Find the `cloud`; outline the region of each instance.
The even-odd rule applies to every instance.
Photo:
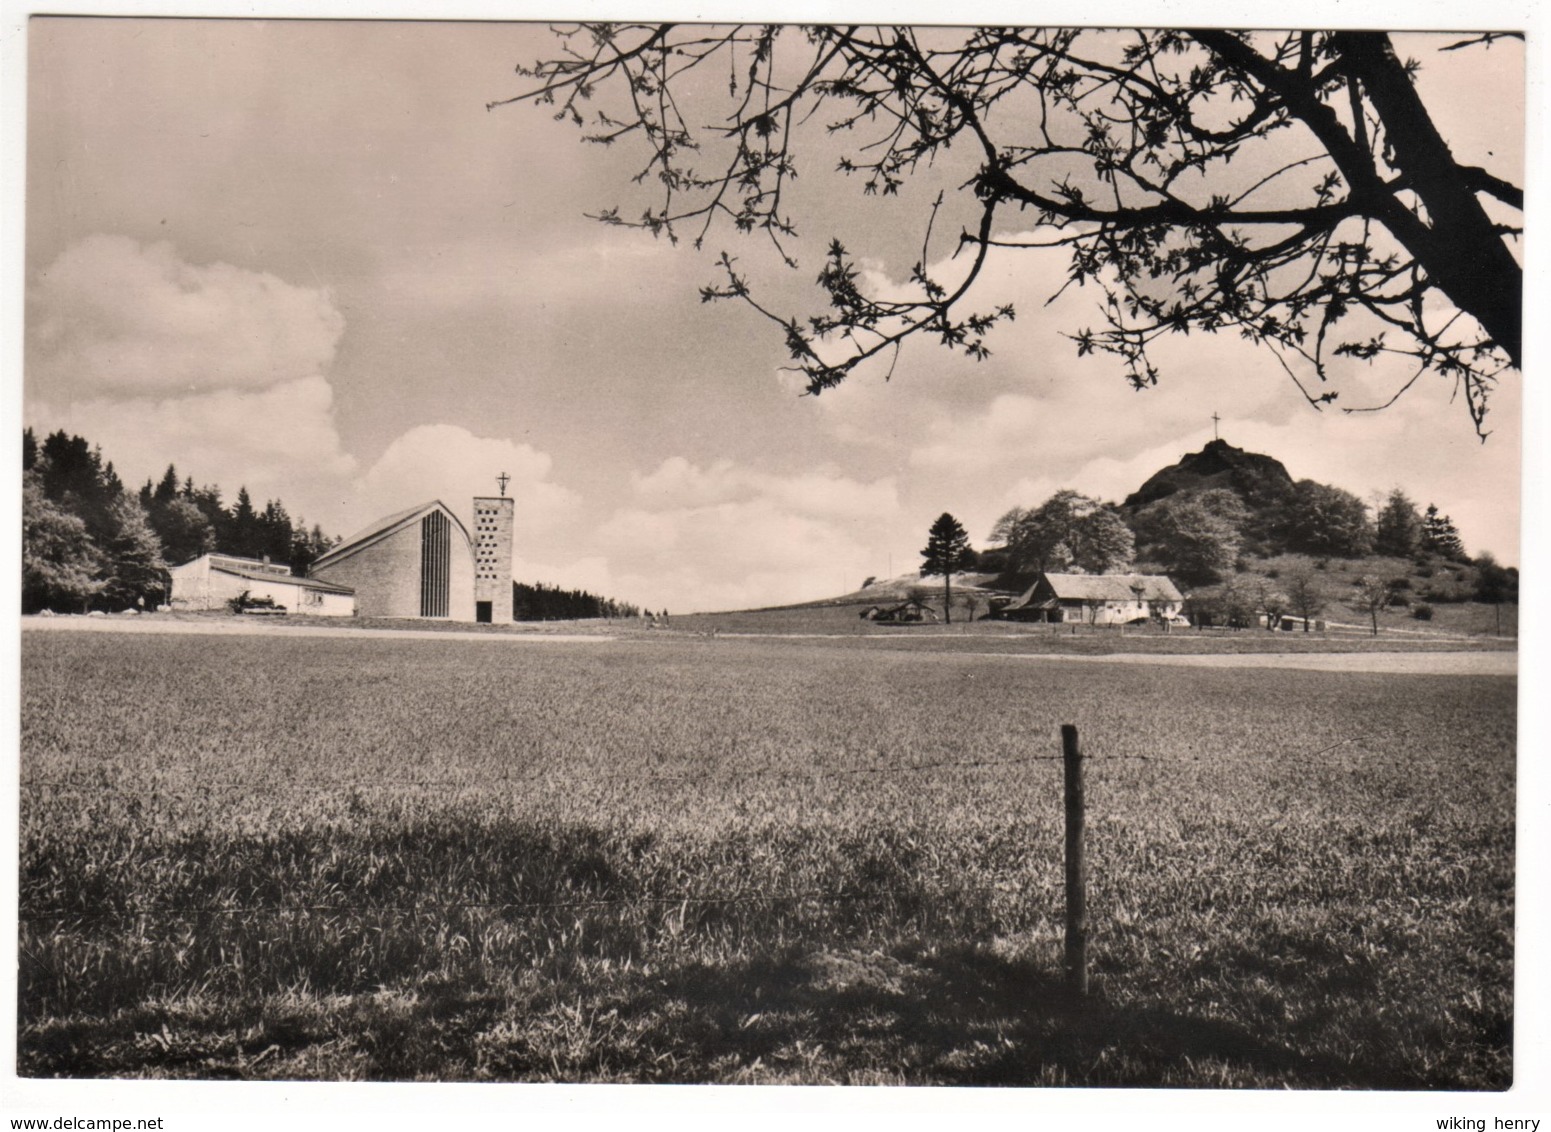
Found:
[[[335,424],[332,387],[322,377],[313,376],[255,391],[229,389],[176,398],[87,399],[63,405],[31,400],[25,416],[39,433],[62,429],[98,444],[131,489],[148,477],[158,477],[170,462],[199,483],[217,482],[233,499],[239,486],[246,486],[256,499],[282,498],[292,514],[316,521],[330,521],[339,486],[356,471],[356,460],[343,450]]]
[[[897,509],[898,501],[894,480],[888,478],[864,484],[831,472],[817,471],[784,477],[736,466],[729,460],[718,461],[704,469],[680,457],[670,457],[649,475],[632,475],[634,494],[642,505],[652,510],[704,507],[725,503],[765,498],[796,514],[830,518],[860,518]]]
[[[38,275],[27,295],[27,381],[32,394],[53,400],[108,395],[143,397],[205,392],[214,389],[265,389],[327,372],[345,324],[328,291],[290,284],[273,275],[221,263],[198,266],[184,261],[170,243],[142,244],[125,236],[96,234],[72,244]]]
[[[685,610],[744,608],[829,596],[858,585],[899,521],[900,507],[896,485],[890,477],[866,483],[824,470],[785,476],[720,460],[704,467],[674,456],[648,474],[632,476],[633,504],[618,510],[600,525],[592,541],[605,557],[621,597],[652,607]]]
[[[543,584],[573,590],[585,590],[597,596],[623,600],[607,559],[602,556],[587,556],[555,563],[518,555],[513,558],[513,576],[518,581],[530,584]]]
[[[549,480],[553,460],[545,453],[507,439],[476,436],[465,428],[448,424],[417,425],[394,439],[354,486],[350,511],[359,527],[376,518],[434,498],[440,499],[468,523],[471,519],[473,497],[498,494],[497,474],[504,472],[511,477],[506,493],[515,499],[514,538],[519,548],[545,538],[568,520],[581,501],[573,491]]]

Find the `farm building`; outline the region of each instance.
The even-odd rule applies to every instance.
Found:
[[[183,564],[169,568],[171,579],[169,602],[175,610],[208,610],[225,608],[228,602],[245,594],[255,598],[267,598],[290,612],[327,616],[352,616],[355,611],[355,594],[348,587],[317,579],[292,575],[288,566],[250,558],[210,553]]]
[[[1046,573],[1039,576],[1032,586],[1013,601],[993,611],[993,616],[1008,619],[1103,625],[1122,624],[1149,619],[1176,620],[1180,615],[1183,597],[1168,577],[1159,575],[1114,574],[1100,575]]]
[[[512,617],[511,553],[514,500],[503,497],[474,499],[475,535],[473,539],[461,521],[442,501],[434,500],[381,519],[328,551],[311,566],[309,577],[353,589],[358,613],[367,617],[432,618],[474,622],[510,621]]]
[[[860,619],[884,623],[916,623],[935,622],[940,619],[936,611],[919,598],[913,597],[893,606],[874,605],[859,613]]]

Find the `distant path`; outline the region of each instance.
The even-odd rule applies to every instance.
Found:
[[[930,639],[917,638],[925,653],[1056,663],[1191,666],[1216,668],[1295,669],[1320,671],[1442,675],[1517,676],[1517,651],[1241,653],[1172,654],[1156,653],[1063,653],[932,649]],[[27,616],[20,619],[23,630],[42,631],[259,636],[275,639],[309,637],[442,640],[531,643],[616,642],[624,638],[606,633],[551,632],[540,629],[483,631],[475,630],[350,627],[243,617],[190,619],[149,615],[137,617]],[[721,633],[720,638],[747,641],[821,639],[876,640],[879,635],[797,633],[787,634]],[[664,633],[662,640],[683,639]],[[630,633],[631,641],[648,639]]]
[[[992,656],[1025,660],[1142,665],[1167,665],[1224,668],[1271,668],[1328,671],[1431,675],[1468,675],[1517,676],[1517,653],[1509,651],[1485,652],[1432,652],[1424,653],[1380,652],[1318,653],[1168,654],[1115,654],[957,653],[953,655]]]
[[[459,640],[530,643],[605,642],[619,639],[610,635],[542,631],[476,631],[350,627],[337,627],[315,623],[301,624],[278,624],[264,618],[234,616],[229,619],[187,620],[148,615],[136,617],[108,616],[99,618],[78,616],[43,617],[31,616],[21,618],[23,630],[107,632],[131,633],[262,636],[280,639],[302,636],[312,637]]]

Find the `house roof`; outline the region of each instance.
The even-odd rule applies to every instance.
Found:
[[[381,519],[360,530],[324,554],[311,565],[309,572],[334,564],[391,535],[433,510],[439,509],[447,515],[462,533],[466,541],[470,541],[467,531],[459,518],[441,500],[432,500]]]
[[[1046,573],[1024,594],[1021,603],[1029,602],[1042,583],[1048,584],[1050,590],[1057,599],[1089,601],[1131,601],[1137,599],[1139,586],[1141,599],[1152,601],[1182,601],[1182,595],[1166,575],[1112,574],[1099,575]]]
[[[247,568],[274,576],[290,576],[290,567],[283,563],[276,563],[270,560],[239,556],[216,551],[210,551],[188,561],[167,567],[170,571],[186,569],[206,560],[211,568],[227,569],[238,568]]]
[[[273,572],[211,564],[212,571],[234,576],[249,580],[275,584],[293,585],[300,588],[332,593],[351,595],[355,593],[354,589],[313,578],[291,575],[280,575]]]

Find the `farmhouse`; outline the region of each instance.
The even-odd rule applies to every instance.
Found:
[[[473,500],[475,532],[472,538],[460,519],[439,499],[382,518],[328,551],[312,565],[308,577],[354,590],[358,614],[370,617],[427,618],[484,622],[508,622],[513,619],[511,565],[514,500],[504,497],[477,497]]]
[[[246,593],[253,598],[267,598],[291,612],[325,616],[352,616],[355,611],[355,595],[349,587],[314,578],[293,576],[288,566],[251,558],[210,553],[168,570],[171,580],[169,602],[175,610],[207,610],[224,608],[228,602]]]
[[[1114,574],[1100,575],[1044,573],[1020,596],[994,612],[994,616],[1007,619],[1102,625],[1121,624],[1152,618],[1170,620],[1180,615],[1183,597],[1168,577],[1160,575]]]

